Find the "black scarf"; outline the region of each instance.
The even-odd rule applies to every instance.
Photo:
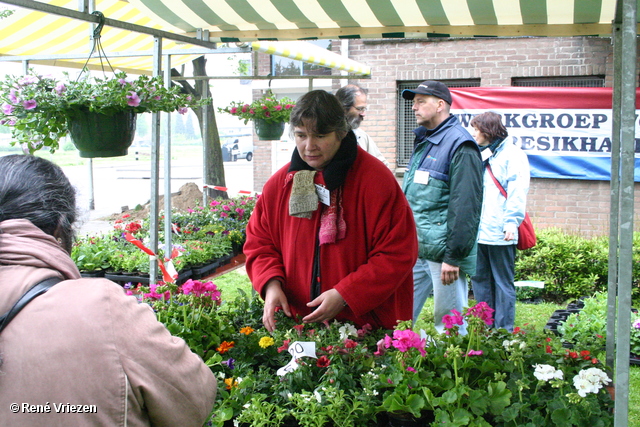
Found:
[[[342,141],[339,149],[333,158],[326,167],[322,171],[326,187],[329,191],[333,191],[343,184],[349,170],[355,161],[357,154],[357,140],[353,131],[349,131]],[[290,166],[288,170],[289,172],[301,170],[315,170],[301,159],[297,147],[293,152]]]

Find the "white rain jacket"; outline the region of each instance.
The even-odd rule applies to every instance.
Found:
[[[498,147],[489,159],[489,163],[496,178],[507,192],[507,199],[502,195],[488,171],[484,169],[484,179],[483,202],[478,243],[492,245],[508,245],[517,243],[517,228],[524,218],[526,207],[526,202],[530,181],[530,172],[528,159],[526,153],[507,138]],[[514,233],[516,238],[510,241],[504,241],[504,233],[508,231]]]

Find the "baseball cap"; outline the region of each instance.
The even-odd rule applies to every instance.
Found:
[[[415,94],[431,95],[442,99],[450,105],[452,104],[452,100],[450,91],[446,85],[440,82],[436,81],[425,81],[420,83],[416,89],[409,89],[403,90],[402,95],[403,98],[409,100],[413,100]]]

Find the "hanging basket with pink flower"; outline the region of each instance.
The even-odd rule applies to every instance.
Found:
[[[162,77],[141,76],[130,80],[124,72],[115,73],[113,78],[97,78],[82,72],[76,80],[69,79],[69,75],[65,72],[65,79],[60,80],[52,76],[41,76],[31,71],[25,76],[7,76],[0,84],[0,125],[10,126],[12,130],[12,145],[19,143],[31,153],[46,147],[52,152],[58,149],[60,139],[68,134],[79,149],[81,157],[109,157],[126,155],[135,133],[136,114],[147,112],[170,112],[177,111],[183,114],[190,108],[196,108],[206,101],[192,99],[189,95],[182,93],[179,86],[165,87]]]

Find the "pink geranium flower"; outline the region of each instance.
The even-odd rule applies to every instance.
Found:
[[[486,302],[479,302],[474,306],[468,309],[467,314],[476,317],[482,320],[487,326],[491,326],[493,324],[494,320],[492,316],[495,310],[490,307]]]
[[[172,297],[170,291],[167,291],[162,294],[158,294],[156,291],[158,286],[160,285],[157,284],[151,284],[150,287],[150,292],[145,294],[144,293],[144,298],[150,299],[163,300],[168,300]]]
[[[408,329],[409,330],[395,330],[393,334],[393,340],[389,336],[385,336],[385,345],[388,349],[391,345],[402,352],[407,352],[410,348],[415,348],[419,350],[422,356],[426,355],[425,347],[426,343],[426,339],[420,339],[420,335],[413,331]]]
[[[462,315],[456,310],[451,310],[452,315],[447,315],[443,316],[442,320],[446,329],[451,329],[456,325],[463,325],[464,321]]]

